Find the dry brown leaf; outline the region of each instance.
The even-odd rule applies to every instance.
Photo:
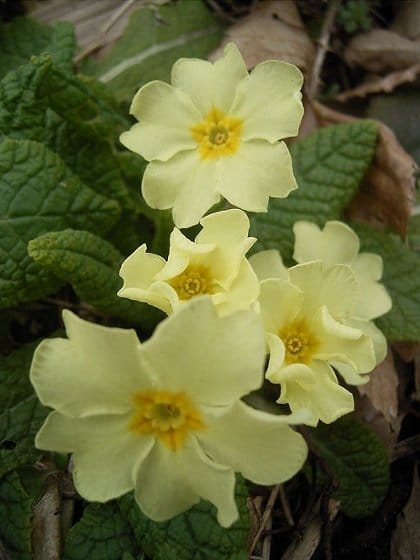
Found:
[[[420,343],[412,342],[406,341],[408,342],[393,342],[392,346],[394,350],[403,361],[408,363],[414,361],[417,356],[420,356]]]
[[[221,56],[225,45],[232,41],[236,43],[246,62],[248,68],[253,68],[258,63],[268,59],[279,59],[295,64],[305,73],[311,68],[315,53],[315,48],[308,36],[295,4],[292,0],[273,1],[269,0],[260,4],[246,17],[234,24],[228,29],[223,42],[217,50],[212,53],[210,59],[213,60]]]
[[[401,414],[395,418],[390,422],[379,412],[374,408],[370,400],[365,396],[362,397],[357,391],[354,392],[355,408],[356,414],[361,420],[368,424],[370,429],[376,434],[386,448],[392,449],[397,442],[399,435],[401,424],[404,416]]]
[[[388,93],[392,91],[397,87],[403,84],[415,81],[420,72],[420,63],[419,63],[404,70],[393,72],[382,78],[377,78],[369,80],[354,88],[341,92],[333,98],[338,101],[343,102],[355,97],[364,97],[370,94],[384,92]]]
[[[398,515],[396,528],[391,538],[391,560],[420,560],[420,525],[419,521],[420,501],[420,484],[417,463],[414,470],[413,484],[410,497],[402,512]]]
[[[385,125],[378,121],[379,128],[377,145],[375,155],[371,166],[361,185],[360,189],[346,211],[347,218],[366,222],[371,224],[378,229],[388,228],[404,238],[406,234],[408,222],[415,199],[415,181],[414,172],[416,168],[415,160],[401,147],[393,132]],[[315,101],[311,102],[307,101],[305,105],[305,114],[303,128],[304,134],[310,133],[316,126],[320,127],[347,122],[355,121],[355,118],[340,112],[331,109]]]
[[[344,53],[344,57],[347,63],[351,66],[360,66],[366,70],[379,74],[392,71],[405,69],[416,64],[420,63],[420,43],[403,37],[392,31],[381,29],[375,29],[366,33],[359,34],[353,38],[347,47]]]
[[[407,1],[394,2],[396,12],[394,20],[390,28],[400,35],[413,40],[417,40],[420,39],[420,0],[413,0]]]
[[[32,545],[34,556],[37,560],[60,560],[61,538],[61,522],[60,518],[61,504],[61,500],[58,479],[53,475],[48,475],[45,481],[45,489],[43,495],[33,508],[32,529]]]
[[[398,380],[398,375],[396,371],[392,351],[389,349],[385,360],[374,369],[370,374],[368,383],[357,387],[360,394],[367,397],[373,405],[374,409],[379,412],[390,422],[397,417],[398,411],[398,398],[397,394]]]

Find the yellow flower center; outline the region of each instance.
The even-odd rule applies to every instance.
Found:
[[[301,321],[302,322],[295,323],[284,328],[279,332],[279,336],[282,340],[285,346],[286,351],[285,360],[287,364],[298,363],[309,363],[319,344],[316,337],[307,326],[305,322]]]
[[[202,159],[214,159],[232,154],[238,149],[240,136],[242,128],[242,120],[225,114],[217,108],[213,108],[202,122],[196,125],[191,128],[191,134],[198,144],[200,155]]]
[[[209,294],[213,293],[213,281],[207,268],[203,267],[189,267],[185,271],[170,280],[169,283],[176,291],[180,300],[187,300],[195,296],[203,294]]]
[[[150,434],[159,439],[172,451],[176,451],[182,447],[189,432],[199,430],[205,427],[200,414],[188,396],[182,393],[176,393],[168,391],[152,390],[145,390],[134,395],[133,401],[136,409],[129,424],[129,430],[142,435]]]

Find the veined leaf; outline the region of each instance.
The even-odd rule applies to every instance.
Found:
[[[294,170],[299,188],[291,193],[286,199],[271,199],[268,213],[254,214],[251,219],[251,232],[258,240],[253,248],[254,252],[266,249],[279,249],[286,262],[290,261],[294,243],[292,227],[297,220],[307,220],[322,225],[328,220],[339,219],[344,209],[357,191],[361,181],[369,166],[373,155],[376,142],[377,128],[373,122],[360,120],[354,123],[347,123],[320,129],[307,138],[292,145],[291,150]]]
[[[27,344],[16,350],[0,360],[0,411],[4,410],[13,406],[33,393],[32,387],[29,381],[29,370],[33,354],[38,342]]]

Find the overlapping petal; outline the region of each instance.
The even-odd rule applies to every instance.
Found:
[[[217,416],[208,422],[208,428],[197,434],[197,438],[207,453],[218,463],[232,465],[234,470],[240,472],[247,478],[259,484],[274,484],[288,479],[302,467],[307,455],[307,448],[302,436],[291,429],[288,424],[301,423],[308,417],[308,411],[302,411],[294,416],[277,416],[254,409],[239,401],[222,416]]]
[[[173,391],[183,391],[187,386],[190,395],[202,404],[227,405],[247,393],[258,388],[262,383],[265,352],[264,331],[258,316],[253,310],[241,311],[225,317],[219,317],[209,297],[195,298],[157,327],[154,337],[142,345],[142,355],[148,367],[154,372],[159,372],[159,379],[163,386]]]
[[[293,173],[291,157],[286,145],[282,142],[273,144],[268,144],[262,141],[256,140],[241,143],[234,157],[217,160],[216,182],[215,189],[232,204],[249,211],[258,212],[266,212],[269,196],[284,198],[292,191],[298,187]]]
[[[273,249],[271,250],[261,251],[250,256],[249,261],[260,281],[272,278],[280,278],[284,280],[288,280],[288,273],[287,268],[283,263],[282,258],[279,251]]]
[[[173,208],[173,217],[175,225],[180,228],[187,228],[197,224],[203,215],[215,204],[220,201],[220,194],[216,188],[216,172],[219,160],[211,160],[201,161],[197,149],[178,153],[167,162],[153,161],[148,165],[143,175],[142,192],[145,200],[151,208],[162,209]]]
[[[136,498],[141,508],[145,514],[156,521],[164,521],[188,509],[202,498],[211,501],[216,507],[218,511],[217,517],[220,525],[228,527],[239,517],[234,497],[235,476],[232,468],[218,463],[210,459],[206,456],[192,436],[182,450],[175,454],[161,445],[156,445],[140,465],[137,476],[136,493]]]

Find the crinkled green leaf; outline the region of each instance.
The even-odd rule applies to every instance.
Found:
[[[31,548],[31,527],[32,505],[33,499],[25,489],[21,482],[19,475],[16,471],[12,471],[0,480],[0,539],[5,547],[10,559],[11,560],[33,560]]]
[[[135,554],[137,546],[133,532],[115,501],[104,504],[92,504],[87,506],[80,521],[70,530],[65,543],[63,556],[63,560],[121,560],[125,552]]]
[[[44,144],[59,155],[70,169],[87,185],[95,191],[119,202],[123,210],[120,219],[108,236],[125,254],[129,254],[138,245],[137,220],[138,211],[122,175],[122,168],[118,153],[112,148],[112,143],[118,139],[118,132],[113,125],[108,130],[107,136],[96,138],[94,129],[90,134],[86,132],[90,125],[84,122],[81,127],[77,121],[67,121],[48,106],[50,97],[56,98],[61,92],[53,89],[57,84],[51,77],[53,70],[50,58],[42,58],[42,63],[29,63],[8,74],[0,84],[0,130],[10,138],[35,140]],[[82,78],[81,83],[90,86],[97,98],[104,99],[115,114],[120,113],[103,85],[90,78]],[[48,84],[49,98],[43,95],[42,83]],[[137,192],[141,181],[142,167],[137,175]]]
[[[138,507],[132,494],[127,495],[119,500],[120,507],[131,525],[138,541],[144,551],[151,560],[247,560],[247,542],[249,530],[249,516],[246,503],[248,494],[245,483],[242,477],[237,477],[236,492],[236,499],[240,515],[240,519],[228,529],[223,528],[217,523],[215,508],[207,502],[203,501],[186,512],[163,523],[156,523],[145,516]]]
[[[160,7],[145,6],[132,14],[128,25],[123,35],[106,56],[97,61],[93,59],[87,60],[83,67],[83,71],[94,75],[110,86],[118,98],[129,101],[137,89],[150,80],[158,79],[168,81],[173,63],[182,56],[203,58],[220,43],[222,35],[221,27],[210,13],[203,0],[181,0]]]
[[[0,412],[13,406],[33,393],[33,390],[28,377],[30,365],[32,360],[33,353],[38,343],[34,342],[23,346],[19,349],[14,351],[7,356],[0,359]]]
[[[341,509],[347,516],[357,518],[365,517],[375,512],[383,500],[387,492],[390,478],[388,457],[385,448],[376,435],[372,432],[361,422],[355,418],[346,416],[328,425],[322,423],[316,428],[308,428],[307,431],[316,453],[323,459],[334,476],[339,487],[332,496],[339,501]]]
[[[356,192],[370,164],[376,145],[377,127],[373,122],[360,120],[354,123],[347,123],[325,128],[317,131],[307,138],[294,144],[291,149],[294,170],[299,188],[284,199],[271,199],[268,213],[254,214],[251,219],[251,232],[258,240],[252,251],[275,248],[279,249],[286,261],[290,260],[293,250],[294,241],[292,227],[297,220],[304,219],[322,225],[328,220],[340,218],[342,212]]]
[[[32,464],[43,453],[34,448],[34,438],[48,413],[48,409],[41,405],[34,394],[11,408],[4,411],[0,416],[0,477],[16,467]]]
[[[393,304],[391,311],[376,321],[378,325],[389,340],[398,341],[420,341],[420,256],[409,249],[396,235],[379,232],[364,224],[352,223],[351,225],[358,234],[361,240],[361,250],[369,252],[373,252],[381,255],[384,263],[383,282],[389,291]]]
[[[30,239],[51,230],[58,230],[70,227],[92,230],[100,234],[108,231],[119,218],[120,210],[119,204],[96,193],[86,186],[70,171],[59,157],[38,142],[6,140],[0,146],[0,307],[11,306],[21,301],[35,299],[57,288],[60,283],[30,258],[27,253],[27,244]]]
[[[46,52],[50,54],[55,63],[64,68],[70,69],[76,48],[76,44],[73,27],[69,22],[58,22],[52,28],[34,19],[24,17],[16,18],[8,24],[0,23],[0,78],[4,76],[7,72],[27,62],[32,56]]]
[[[138,324],[149,331],[163,315],[159,312],[146,304],[118,297],[116,292],[122,287],[122,281],[118,274],[123,257],[111,244],[95,235],[85,231],[65,230],[60,232],[50,232],[31,241],[28,248],[30,256],[39,264],[59,278],[72,284],[80,299],[91,304],[99,310],[133,324]]]

